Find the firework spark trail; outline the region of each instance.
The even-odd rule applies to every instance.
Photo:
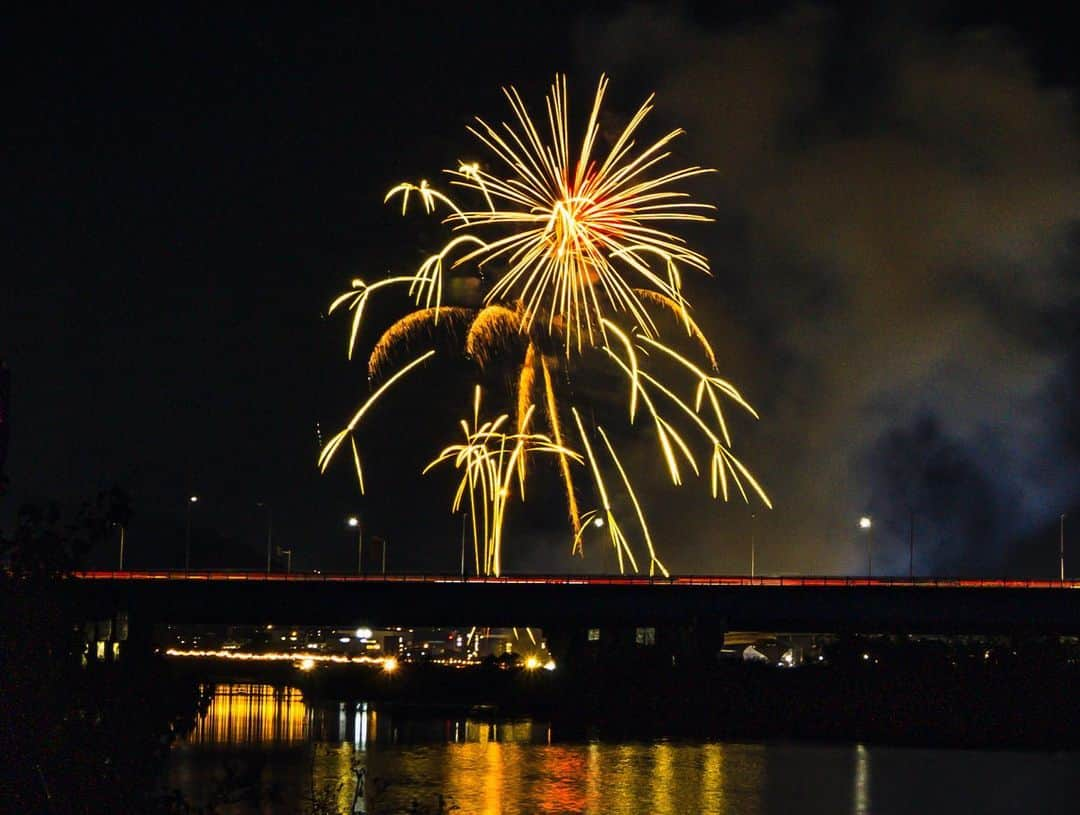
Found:
[[[430,186],[426,180],[422,180],[418,186],[408,182],[400,183],[387,192],[383,200],[384,204],[389,202],[392,197],[398,194],[402,195],[402,215],[406,214],[410,193],[416,192],[420,197],[426,213],[431,214],[435,211],[436,202],[441,202],[456,213],[461,219],[467,223],[467,219],[454,202],[445,195]]]
[[[597,430],[605,444],[610,456],[620,475],[628,495],[631,501],[638,519],[650,556],[650,566],[649,575],[653,576],[655,567],[659,568],[664,577],[669,577],[669,572],[657,556],[643,511],[627,474],[616,454],[613,446],[603,428],[598,425]]]
[[[672,471],[673,478],[678,477],[669,445],[665,444],[666,434],[676,441],[697,473],[697,468],[686,444],[666,420],[662,419],[642,382],[647,382],[665,396],[698,427],[713,445],[711,464],[712,495],[717,498],[719,484],[724,500],[728,500],[727,479],[729,473],[745,502],[750,501],[739,477],[740,473],[750,485],[759,498],[768,508],[772,508],[771,502],[764,490],[750,472],[729,449],[729,445],[710,428],[694,409],[656,378],[641,368],[632,369],[609,348],[604,348],[608,354],[636,386],[653,415],[664,452]],[[715,408],[722,423],[722,414],[717,404]],[[657,348],[671,351],[658,343],[654,343]],[[677,353],[670,351],[673,356],[678,357]]]
[[[410,371],[435,354],[435,350],[429,350],[398,371],[370,396],[356,413],[344,429],[330,439],[321,452],[318,461],[319,471],[324,473],[338,448],[347,436],[352,439],[351,435],[365,414],[378,400],[381,396]],[[364,492],[364,486],[358,451],[354,443],[352,447],[355,459],[355,465],[362,495]]]
[[[533,391],[535,386],[537,355],[536,348],[533,343],[529,343],[526,348],[525,357],[518,378],[516,413],[518,433],[524,433],[526,424],[533,404]],[[518,473],[519,489],[523,501],[525,497],[525,474],[526,460],[523,456],[518,463]],[[556,432],[555,439],[557,444],[562,444]]]
[[[583,555],[583,550],[580,544],[579,534],[582,526],[568,455],[560,453],[559,458],[560,469],[567,497],[567,507],[575,542],[571,550],[572,554]],[[548,422],[557,445],[564,446],[559,410],[550,368],[547,357],[542,355],[540,359],[544,382],[544,391]]]
[[[690,338],[695,340],[709,361],[710,366],[714,371],[720,369],[713,349],[705,334],[685,309],[679,306],[676,301],[660,293],[645,289],[634,289],[643,302],[652,303],[670,312],[687,326]]]
[[[669,297],[673,309],[686,328],[689,336],[693,336],[692,322],[689,316],[689,305],[682,293],[682,283],[675,257],[656,248],[645,244],[636,244],[612,254],[612,259],[620,256],[640,262],[639,253],[655,254],[665,263],[668,280],[668,290],[674,293],[674,297]],[[645,292],[657,294],[647,289],[634,289],[639,297]]]
[[[725,380],[707,374],[687,359],[669,347],[648,337],[638,337],[641,343],[660,351],[677,362],[698,377],[698,383],[695,393],[694,412],[700,412],[703,396],[707,395],[719,425],[725,444],[730,447],[731,443],[730,436],[720,403],[715,391],[719,391],[734,401],[756,419],[759,418],[756,412],[745,400],[736,388]]]
[[[419,200],[427,216],[444,207],[451,238],[410,276],[392,276],[372,284],[359,280],[331,303],[330,313],[347,304],[352,316],[347,348],[351,360],[367,303],[375,292],[406,286],[416,308],[390,325],[377,340],[368,358],[370,381],[376,383],[399,349],[438,330],[485,372],[513,373],[516,405],[492,421],[480,421],[481,391],[476,385],[472,423],[460,422],[465,442],[447,447],[423,472],[447,460],[462,472],[451,507],[459,512],[468,493],[476,570],[486,574],[501,571],[503,529],[515,473],[518,497],[524,501],[528,461],[535,453],[557,456],[572,529],[572,554],[582,554],[584,525],[595,519],[606,521],[620,567],[638,568],[629,543],[614,515],[601,469],[579,411],[570,406],[585,455],[568,446],[560,417],[579,372],[592,376],[586,357],[612,364],[628,378],[630,426],[644,405],[673,485],[682,484],[681,460],[700,475],[694,452],[684,435],[686,426],[709,442],[711,494],[727,501],[731,484],[746,501],[752,493],[771,507],[764,490],[734,454],[722,400],[729,399],[756,418],[757,414],[734,386],[717,376],[719,362],[707,336],[691,316],[681,274],[686,268],[710,275],[707,258],[688,247],[683,237],[661,229],[663,222],[705,222],[710,206],[697,203],[675,185],[711,171],[694,165],[653,175],[670,154],[669,145],[683,132],[676,129],[644,147],[637,146],[638,130],[653,108],[651,95],[599,157],[599,115],[609,80],[601,77],[576,155],[571,152],[566,77],[557,77],[546,99],[546,128],[538,127],[515,88],[503,88],[513,116],[496,127],[479,118],[467,129],[495,156],[495,169],[463,161],[447,172],[454,187],[480,194],[486,209],[463,207],[425,181],[400,183],[386,193],[384,204],[400,196],[404,215],[411,197]],[[431,349],[389,377],[321,451],[318,464],[323,472],[347,435],[362,493],[363,475],[354,430],[366,411],[405,374],[435,353]],[[606,429],[595,426],[633,506],[650,559],[650,571],[668,572],[657,555],[642,506]],[[480,307],[443,306],[446,275],[468,276],[485,286]],[[689,401],[642,365],[657,354],[694,379]],[[675,318],[714,374],[672,347],[657,322],[662,313]],[[572,463],[587,463],[602,508],[580,514]],[[533,421],[546,424],[546,433],[530,431]],[[516,432],[505,429],[513,414]]]
[[[432,328],[442,315],[445,329],[447,320],[451,323],[448,331],[452,332],[456,324],[462,324],[473,317],[472,309],[442,306],[437,309],[419,309],[398,320],[387,329],[375,344],[368,360],[368,376],[374,380],[378,378],[391,359],[394,349],[404,345],[422,332],[430,334]]]
[[[732,453],[726,444],[719,438],[708,427],[686,403],[654,377],[643,371],[639,371],[640,376],[655,387],[693,420],[709,438],[714,445],[713,464],[718,467],[725,463],[745,502],[750,502],[738,476],[740,472],[748,480],[763,502],[771,509],[771,504],[764,491],[753,477]],[[723,497],[727,499],[726,490]],[[716,497],[714,486],[714,497]]]
[[[499,350],[505,348],[506,344],[521,336],[521,315],[514,303],[514,309],[497,303],[481,309],[470,326],[466,339],[465,348],[466,353],[477,361],[480,366],[484,367],[498,356]]]
[[[424,474],[443,462],[452,461],[463,473],[452,503],[452,511],[459,511],[465,492],[469,493],[470,505],[475,513],[478,491],[480,501],[483,505],[484,519],[481,538],[474,526],[474,549],[477,554],[477,573],[499,575],[501,571],[502,535],[508,504],[511,495],[510,484],[521,457],[527,454],[559,454],[580,461],[580,456],[574,451],[552,442],[546,435],[527,432],[536,406],[529,405],[517,433],[504,433],[501,428],[510,419],[506,413],[489,422],[479,423],[481,391],[477,385],[474,398],[474,422],[471,429],[465,420],[460,423],[465,435],[465,442],[448,446],[424,468]],[[483,545],[483,563],[480,558],[481,540]]]
[[[654,426],[663,457],[673,484],[679,486],[682,482],[672,441],[687,456],[693,470],[697,473],[696,463],[688,451],[688,447],[676,430],[660,414],[654,402],[640,382],[640,374],[625,363],[608,347],[602,348],[616,364],[627,376],[632,387],[641,397],[653,419]]]
[[[353,279],[351,290],[340,295],[332,302],[327,313],[331,314],[344,303],[349,301],[349,310],[354,311],[349,338],[347,345],[347,358],[351,360],[364,308],[371,294],[375,291],[393,285],[412,284],[416,281],[416,276],[398,276],[385,279],[370,285],[359,279]]]
[[[477,244],[482,247],[487,246],[484,242],[474,236],[466,234],[454,238],[439,252],[430,257],[421,264],[409,289],[409,296],[415,296],[417,306],[423,298],[425,307],[434,306],[438,309],[442,301],[443,279],[443,262],[450,251],[464,244]],[[438,321],[439,311],[435,311],[434,322]]]
[[[625,553],[634,571],[637,572],[638,568],[632,552],[614,514],[598,462],[594,454],[579,413],[575,407],[571,408],[585,452],[602,504],[602,512],[617,558],[620,572],[624,572],[623,554]],[[590,519],[600,514],[601,510],[594,510],[582,517],[583,529]]]

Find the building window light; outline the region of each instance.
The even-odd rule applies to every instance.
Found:
[[[655,627],[639,627],[635,629],[635,641],[637,645],[652,646],[656,645],[656,631]]]

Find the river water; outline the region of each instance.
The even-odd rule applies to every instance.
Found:
[[[1080,793],[1080,753],[942,750],[783,742],[561,740],[547,723],[531,719],[501,720],[485,716],[405,713],[362,703],[306,705],[298,691],[261,685],[219,685],[208,712],[187,739],[173,748],[166,780],[169,789],[179,789],[190,803],[203,806],[217,793],[234,803],[217,806],[220,813],[311,813],[312,792],[329,807],[316,811],[383,813],[456,811],[463,815],[511,813],[596,813],[606,815],[689,813],[775,814],[784,813],[1069,813],[1080,811],[1074,796]],[[365,794],[355,797],[357,774],[364,776]]]

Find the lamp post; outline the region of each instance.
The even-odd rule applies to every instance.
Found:
[[[865,531],[867,544],[867,574],[868,578],[872,577],[872,551],[871,547],[872,543],[872,519],[867,516],[862,516],[859,520],[859,528]]]
[[[119,538],[119,570],[123,572],[124,566],[124,560],[125,538],[126,527],[120,523],[114,522],[114,525],[118,526],[120,531]]]
[[[363,574],[363,534],[361,521],[358,516],[351,516],[346,519],[346,523],[349,528],[356,529],[357,533],[357,574]]]
[[[914,549],[915,529],[914,525],[915,521],[915,516],[914,509],[909,506],[909,581],[913,581],[914,574],[913,569],[913,557]]]
[[[283,549],[279,547],[279,553],[286,556],[287,560],[287,574],[291,574],[291,561],[292,549]]]
[[[1062,583],[1064,582],[1065,573],[1064,566],[1064,522],[1067,514],[1061,513],[1059,521],[1059,560],[1060,574],[1059,578]]]
[[[466,531],[466,524],[469,518],[469,513],[463,513],[462,519],[461,538],[460,575],[463,581],[465,577],[465,553]]]
[[[191,512],[193,505],[199,501],[199,497],[193,494],[189,496],[186,506],[186,523],[185,546],[185,572],[190,571],[190,554],[191,532]]]
[[[272,508],[267,502],[259,501],[256,506],[266,509],[267,523],[266,546],[266,573],[269,574],[271,570],[272,542]]]
[[[750,575],[752,579],[755,577],[756,565],[756,513],[752,513],[751,518],[751,544]]]

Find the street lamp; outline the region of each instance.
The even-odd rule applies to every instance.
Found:
[[[190,553],[191,531],[191,507],[199,501],[199,497],[193,494],[189,496],[186,506],[186,524],[185,547],[185,572],[188,572],[190,568]]]
[[[461,541],[460,575],[463,581],[465,577],[465,554],[466,532],[466,524],[469,518],[469,513],[465,512],[462,516]]]
[[[604,519],[600,516],[596,516],[592,522],[596,528],[602,528],[604,525]]]
[[[872,531],[872,521],[870,517],[866,516],[862,516],[859,520],[859,528],[863,530],[866,534],[867,546],[867,576],[872,578],[872,555],[871,551]]]
[[[1066,516],[1063,512],[1060,516],[1059,537],[1059,554],[1060,576],[1060,581],[1064,582],[1065,573],[1064,566],[1064,523]]]
[[[278,553],[281,555],[285,555],[287,559],[287,574],[291,574],[291,557],[293,553],[291,549],[285,549],[278,547]]]
[[[913,562],[915,534],[915,513],[913,508],[909,506],[909,581],[913,582],[914,578]]]
[[[351,516],[346,519],[347,527],[357,530],[357,550],[358,554],[357,567],[357,574],[363,574],[363,560],[362,556],[363,548],[363,534],[361,521],[358,516]]]
[[[756,565],[756,513],[752,513],[751,518],[751,552],[750,575],[752,579],[755,577]]]
[[[124,566],[124,560],[125,538],[126,528],[124,524],[118,522],[114,522],[113,525],[119,527],[119,570],[123,572]]]

